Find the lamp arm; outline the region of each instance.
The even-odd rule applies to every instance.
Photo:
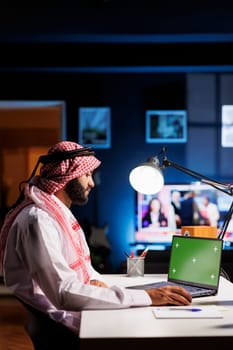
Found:
[[[233,213],[233,202],[232,202],[229,210],[226,216],[220,232],[218,236],[219,239],[224,239],[225,234],[227,230],[228,225],[232,217]]]
[[[217,182],[213,180],[208,177],[201,175],[201,174],[184,167],[180,165],[169,160],[165,157],[163,160],[162,167],[166,167],[170,166],[187,174],[197,179],[202,182],[207,184],[229,195],[233,196],[233,189],[232,185],[226,185],[219,182]],[[233,201],[229,210],[230,211],[228,211],[223,223],[221,230],[218,236],[218,239],[222,239],[223,240],[226,233],[227,232],[227,228],[233,214]]]
[[[165,157],[163,160],[162,167],[166,168],[166,167],[170,166],[177,169],[178,170],[191,176],[202,182],[207,184],[231,196],[233,196],[233,187],[230,185],[226,185],[219,182],[215,181],[210,178],[199,173],[182,166],[176,163],[169,160]]]

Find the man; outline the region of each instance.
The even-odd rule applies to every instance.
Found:
[[[171,197],[171,204],[174,210],[174,214],[175,220],[176,228],[181,228],[181,193],[178,191],[176,190],[172,192]]]
[[[25,186],[24,191],[17,203],[7,216],[1,231],[0,242],[0,256],[3,267],[5,283],[20,300],[40,310],[78,334],[80,325],[81,310],[96,309],[114,309],[155,305],[189,305],[192,297],[183,289],[179,287],[165,287],[147,291],[126,289],[116,286],[107,286],[102,275],[95,271],[91,264],[89,250],[82,229],[70,210],[71,204],[81,205],[87,202],[89,193],[94,186],[93,171],[100,165],[100,161],[87,149],[73,142],[64,141],[57,144],[50,149],[47,156],[42,156],[44,162],[38,176],[34,176],[35,170]]]
[[[200,208],[201,212],[201,223],[204,225],[214,226],[218,227],[218,221],[220,218],[220,214],[218,208],[216,204],[211,202],[208,196],[204,196],[202,200],[202,205],[204,205]]]

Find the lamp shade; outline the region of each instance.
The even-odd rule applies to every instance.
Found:
[[[136,191],[141,193],[144,194],[155,194],[159,192],[162,188],[164,184],[164,178],[162,173],[159,167],[159,164],[157,158],[150,158],[148,161],[141,164],[135,168],[131,171],[129,177],[129,181],[131,185]]]

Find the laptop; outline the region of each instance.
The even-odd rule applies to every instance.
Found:
[[[178,285],[183,287],[189,291],[193,298],[195,297],[208,296],[217,294],[218,290],[221,267],[221,261],[223,244],[223,240],[213,238],[186,236],[173,235],[172,241],[167,281],[163,281],[140,285],[136,285],[127,287],[133,289],[148,289],[160,287],[166,285]]]

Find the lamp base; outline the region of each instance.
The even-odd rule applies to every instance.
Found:
[[[218,232],[217,227],[213,226],[182,226],[181,229],[181,235],[186,236],[207,237],[210,238],[217,238],[218,236]]]

